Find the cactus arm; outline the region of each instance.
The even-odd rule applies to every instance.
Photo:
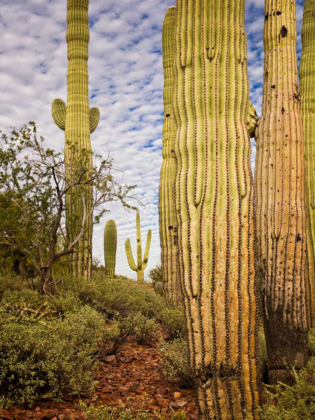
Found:
[[[145,251],[143,261],[142,268],[144,271],[147,266],[149,255],[150,247],[151,243],[151,239],[152,233],[150,229],[147,234],[147,238]]]
[[[300,71],[301,99],[304,136],[305,174],[305,191],[306,213],[307,254],[308,258],[307,282],[308,290],[307,296],[308,300],[309,322],[311,327],[315,329],[315,64],[314,60],[315,54],[315,4],[313,0],[305,0],[302,30],[302,53]]]
[[[94,107],[90,109],[89,113],[90,129],[90,133],[93,133],[96,129],[99,123],[100,117],[100,112],[98,108]]]
[[[259,119],[255,109],[250,101],[248,112],[247,119],[246,123],[249,134],[251,138],[255,137],[255,132]]]
[[[125,242],[125,246],[126,254],[128,261],[129,267],[134,271],[138,271],[138,268],[136,264],[135,263],[132,252],[131,246],[130,239],[127,239]]]
[[[66,106],[63,100],[61,99],[55,99],[52,103],[52,114],[54,121],[56,124],[61,130],[65,131],[66,113]]]

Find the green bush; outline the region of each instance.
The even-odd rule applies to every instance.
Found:
[[[159,265],[150,270],[149,274],[149,278],[151,279],[153,283],[161,282],[162,283],[164,282],[162,269],[161,265]]]
[[[106,279],[104,275],[97,274],[92,282],[88,283],[83,283],[78,291],[79,297],[83,303],[91,305],[103,313],[110,318],[121,316],[125,317],[132,313],[140,312],[148,318],[155,318],[166,306],[164,299],[154,293],[145,286],[141,286],[131,281]]]
[[[76,395],[89,394],[92,390],[94,385],[93,374],[96,368],[95,354],[98,350],[98,342],[104,328],[104,318],[92,308],[84,307],[76,313],[69,313],[62,319],[47,321],[45,326],[39,323],[20,323],[2,320],[0,331],[0,390],[6,406],[13,404],[27,404],[32,405],[38,398],[60,399],[64,394]]]
[[[292,370],[292,374],[295,380],[295,384],[293,386],[289,386],[281,384],[271,387],[268,393],[268,406],[264,407],[261,412],[261,416],[262,420],[311,420],[315,419],[315,359],[313,356],[310,360],[307,366],[299,374],[294,370]]]
[[[183,308],[164,308],[158,316],[158,319],[164,327],[166,332],[168,335],[170,340],[173,340],[177,338],[186,338],[187,334],[186,320]]]
[[[126,407],[122,404],[119,408],[115,408],[106,406],[102,406],[96,407],[92,405],[87,406],[87,405],[81,402],[80,406],[82,407],[85,413],[86,420],[149,420],[151,417],[148,410],[142,409],[135,410]],[[184,412],[180,411],[173,414],[172,416],[172,420],[186,420],[187,418]],[[156,417],[160,420],[165,420],[164,416],[157,413]]]
[[[189,353],[188,344],[186,340],[179,338],[170,343],[164,343],[160,350],[164,357],[162,360],[162,372],[168,379],[177,381],[181,387],[188,388],[195,388],[195,378],[194,373],[190,367],[189,357]]]

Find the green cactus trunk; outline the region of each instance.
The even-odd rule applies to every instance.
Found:
[[[142,258],[141,232],[140,223],[140,216],[138,212],[136,216],[137,236],[137,265],[135,262],[132,253],[130,239],[127,239],[125,243],[125,248],[128,261],[129,265],[132,270],[137,272],[137,282],[144,282],[144,271],[147,265],[148,261],[149,254],[151,241],[151,230],[148,231],[147,238],[146,246],[143,259]]]
[[[177,127],[175,145],[177,163],[176,192],[176,210],[178,214],[180,265],[188,330],[191,365],[197,376],[198,396],[201,419],[245,419],[245,409],[258,419],[259,391],[259,370],[258,366],[256,282],[255,277],[253,184],[250,166],[250,139],[246,124],[252,122],[253,112],[249,102],[244,16],[245,0],[177,0],[176,59],[176,99],[175,114]]]
[[[115,274],[116,257],[117,247],[117,229],[115,221],[111,219],[106,223],[104,233],[104,250],[105,268],[105,272],[108,277],[114,278]]]
[[[162,153],[163,159],[160,176],[159,207],[160,229],[161,257],[161,261],[164,285],[164,291],[165,297],[171,301],[176,306],[181,304],[182,300],[182,293],[179,272],[177,224],[175,210],[175,184],[176,170],[175,147],[175,140],[176,130],[173,104],[175,89],[175,57],[174,53],[176,46],[175,40],[176,18],[176,7],[170,7],[165,16],[162,33],[163,61],[165,82],[164,83],[164,120],[162,142],[163,140],[163,148]]]
[[[312,328],[315,328],[315,0],[305,0],[302,33],[302,53],[300,71],[300,77],[302,104],[302,113],[304,133],[305,176],[306,226],[308,263],[307,269],[308,281],[308,285],[307,295],[309,311],[309,323]]]
[[[307,360],[307,324],[305,266],[306,254],[305,216],[304,201],[304,171],[303,138],[300,99],[298,89],[296,43],[296,16],[295,1],[287,0],[268,0],[265,4],[265,19],[264,36],[265,58],[262,117],[259,123],[257,138],[256,173],[255,175],[256,195],[257,242],[259,273],[261,277],[265,331],[271,382],[289,380],[286,365],[295,365],[298,369],[304,366]]]
[[[90,133],[96,129],[99,119],[99,110],[95,108],[89,109],[88,81],[88,69],[87,65],[88,57],[89,29],[88,12],[89,0],[67,0],[67,29],[66,38],[68,46],[68,57],[69,63],[67,77],[67,107],[61,99],[54,100],[52,107],[53,118],[56,124],[65,131],[65,158],[68,165],[69,176],[75,183],[77,176],[70,167],[83,160],[86,162],[87,172],[92,166],[92,151],[90,139]],[[91,278],[92,258],[92,223],[93,219],[92,208],[93,191],[91,186],[85,186],[83,196],[73,191],[66,196],[66,213],[68,242],[72,243],[80,232],[84,215],[91,213],[86,223],[84,233],[76,246],[77,252],[70,256],[70,271],[73,276],[83,276],[87,278]]]

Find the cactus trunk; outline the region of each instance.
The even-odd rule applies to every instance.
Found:
[[[165,16],[162,33],[163,64],[164,68],[164,120],[162,142],[163,140],[163,148],[162,153],[163,159],[160,176],[159,209],[160,227],[161,261],[164,285],[164,294],[175,306],[180,305],[182,301],[182,293],[179,273],[177,224],[175,210],[175,201],[174,197],[175,191],[176,164],[175,153],[175,137],[176,133],[175,120],[173,105],[175,89],[175,57],[174,52],[176,47],[175,40],[176,18],[176,7],[170,7]]]
[[[176,210],[178,215],[180,267],[188,329],[191,366],[197,377],[200,418],[217,420],[244,419],[244,409],[253,414],[253,418],[258,419],[259,391],[259,371],[258,366],[256,282],[255,278],[253,184],[250,166],[250,139],[246,124],[252,112],[249,101],[244,16],[245,0],[177,0],[176,59],[176,99],[175,114],[177,127],[175,145],[177,164],[176,189]]]
[[[117,246],[117,230],[115,221],[111,219],[106,223],[104,233],[104,247],[105,269],[106,275],[114,279],[115,273],[116,258]]]
[[[151,230],[148,231],[147,238],[146,246],[143,258],[142,257],[141,231],[140,222],[140,216],[138,212],[136,217],[137,237],[137,265],[135,262],[132,253],[131,244],[129,239],[126,240],[125,245],[126,254],[128,261],[129,265],[132,270],[137,272],[137,282],[144,282],[144,271],[147,265],[148,261],[149,254],[151,241]]]
[[[300,75],[302,106],[302,113],[304,133],[305,174],[305,187],[306,219],[307,251],[308,256],[307,275],[308,279],[307,302],[308,300],[310,326],[315,329],[315,0],[305,0],[302,33],[302,54],[300,70]]]
[[[302,123],[297,75],[296,32],[296,18],[295,1],[287,0],[266,0],[265,5],[265,18],[264,37],[265,57],[262,118],[259,123],[257,139],[256,171],[255,175],[256,193],[257,244],[259,271],[261,278],[265,331],[271,382],[289,380],[286,365],[295,365],[298,369],[304,366],[307,360],[307,323],[305,271],[306,249],[304,196],[304,167]]]
[[[68,46],[67,100],[67,107],[61,99],[54,100],[52,109],[55,122],[61,129],[65,130],[65,159],[68,166],[68,175],[72,182],[76,182],[78,176],[72,168],[79,162],[84,161],[87,172],[92,166],[92,151],[90,137],[90,133],[96,129],[99,119],[99,111],[95,108],[89,109],[88,80],[88,45],[89,41],[88,0],[67,0],[67,29],[66,38]],[[66,198],[66,213],[68,242],[73,242],[81,230],[83,217],[90,213],[85,226],[84,233],[81,237],[77,246],[77,252],[71,255],[69,267],[72,275],[90,278],[92,265],[92,223],[93,219],[92,208],[93,191],[91,186],[86,186],[78,191],[71,191]]]

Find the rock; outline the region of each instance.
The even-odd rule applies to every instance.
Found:
[[[108,363],[116,362],[116,356],[114,355],[110,355],[112,356],[108,356],[104,358],[104,360],[107,364]]]
[[[6,410],[2,409],[0,409],[0,418],[6,420],[13,420],[13,416]]]

